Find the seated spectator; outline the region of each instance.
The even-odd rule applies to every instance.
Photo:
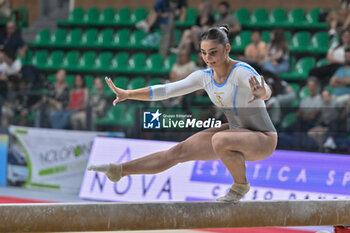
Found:
[[[179,17],[180,21],[184,22],[186,18],[187,8],[187,4],[186,0],[157,0],[154,5],[153,9],[149,14],[146,20],[141,21],[136,24],[136,28],[140,29],[148,33],[152,27],[159,27],[162,25],[166,25],[168,24],[168,20],[171,9],[172,9],[171,4],[176,4],[176,11],[174,12],[176,17]]]
[[[36,114],[37,112],[35,124],[36,127],[43,126],[48,126],[47,123],[53,128],[57,129],[61,129],[65,127],[68,118],[69,120],[69,115],[63,113],[68,108],[69,101],[70,89],[66,81],[66,71],[62,69],[57,71],[55,77],[56,81],[52,84],[50,83],[48,87],[47,93],[44,93],[43,98],[34,107],[34,109],[37,109]],[[46,118],[50,120],[49,122],[46,122]],[[49,117],[46,116],[49,115]]]
[[[89,104],[89,110],[88,114],[91,114],[90,118],[89,125],[95,119],[96,119],[100,118],[104,116],[106,112],[106,108],[107,104],[106,99],[104,92],[104,82],[102,78],[98,77],[97,76],[94,80],[93,88],[91,93],[89,96],[89,101],[88,106]],[[95,130],[94,127],[93,130]]]
[[[295,100],[296,94],[294,90],[285,80],[281,80],[279,77],[272,73],[268,72],[261,73],[264,77],[272,92],[272,95],[270,99],[266,101],[266,103],[267,109],[270,115],[271,119],[276,126],[280,123],[281,117],[281,108],[291,107],[292,102]]]
[[[247,45],[244,52],[244,56],[239,58],[239,59],[244,61],[248,63],[252,66],[253,66],[255,70],[260,73],[265,60],[268,54],[267,46],[266,43],[261,40],[261,32],[256,30],[252,32],[251,39],[251,44]]]
[[[25,44],[20,34],[17,30],[16,25],[14,22],[10,21],[6,24],[6,31],[2,34],[0,36],[0,48],[3,49],[8,49],[14,51],[14,52],[16,56],[17,52],[20,57],[24,57],[28,47]]]
[[[86,110],[88,105],[89,95],[88,89],[86,88],[85,83],[85,79],[79,74],[75,76],[74,81],[74,88],[70,93],[70,99],[68,107],[68,111],[71,112],[70,120],[71,122],[72,128],[75,130],[79,130],[86,129]]]
[[[271,39],[267,47],[268,51],[268,55],[266,57],[263,67],[263,69],[269,71],[273,73],[280,73],[287,72],[289,69],[289,53],[288,44],[285,38],[284,31],[282,30],[273,30],[270,35]]]
[[[173,82],[178,81],[188,76],[188,75],[196,70],[196,64],[192,61],[190,59],[190,55],[188,50],[181,50],[179,53],[177,61],[173,66],[170,73],[170,82]]]
[[[230,14],[230,5],[227,1],[223,1],[221,2],[220,2],[218,7],[219,15],[220,15],[218,19],[215,21],[214,25],[218,27],[225,24],[229,26],[229,39],[231,40],[237,33],[241,31],[242,28],[237,18],[232,14]]]
[[[8,85],[7,76],[1,74],[2,72],[0,69],[0,100],[2,99],[6,99],[7,95]],[[0,63],[1,65],[4,61],[4,53],[2,52],[0,52]]]
[[[329,49],[327,53],[327,60],[328,64],[320,67],[316,67],[310,70],[309,75],[310,76],[315,76],[323,83],[330,77],[333,75],[338,68],[344,65],[345,57],[345,48],[349,46],[350,44],[350,30],[346,29],[348,30],[343,30],[340,35],[340,41],[332,45]]]
[[[196,19],[196,24],[189,29],[187,29],[184,31],[180,41],[179,46],[178,45],[179,50],[185,49],[190,50],[194,49],[195,52],[199,52],[199,41],[201,33],[205,31],[213,25],[215,20],[213,15],[211,11],[212,9],[210,3],[210,1],[206,0],[202,0],[199,5],[197,10],[198,14],[197,18]]]
[[[301,100],[297,114],[297,130],[301,130],[301,132],[306,132],[310,129],[316,125],[316,121],[320,112],[320,109],[322,105],[322,100],[320,94],[318,94],[319,87],[319,83],[316,77],[309,77],[307,81],[307,87],[309,94],[309,96]]]
[[[196,70],[196,64],[192,61],[190,59],[190,55],[188,50],[181,50],[179,53],[178,58],[176,62],[173,66],[170,73],[169,81],[171,82],[175,82],[180,80],[183,79]],[[181,97],[172,98],[164,102],[166,106],[181,106],[182,104],[183,96],[179,96]]]
[[[330,36],[334,36],[342,30],[347,28],[350,24],[350,14],[349,8],[350,10],[350,5],[348,0],[340,0],[339,3],[340,3],[340,7],[338,9],[334,9],[332,10],[327,14],[326,21],[329,25],[329,32],[328,32]]]
[[[350,100],[350,49],[349,47],[345,49],[345,56],[344,54],[345,60],[345,65],[344,65],[337,69],[337,70],[334,74],[330,80],[329,85],[333,87],[334,87],[334,92],[333,92],[336,98],[336,100],[340,106],[345,106]]]
[[[21,77],[21,72],[22,64],[20,59],[16,59],[16,56],[14,51],[9,49],[5,49],[3,55],[3,61],[0,65],[0,72],[1,72],[0,76],[1,76],[0,80],[7,80],[16,84],[17,84]]]
[[[336,103],[332,97],[332,95],[329,90],[325,89],[322,93],[322,102],[321,106],[320,115],[315,126],[308,131],[308,136],[314,140],[317,143],[319,152],[323,152],[324,148],[335,149],[336,145],[332,136],[331,135],[336,131],[337,125],[337,119],[339,115]],[[328,132],[328,137],[326,141],[325,140]]]

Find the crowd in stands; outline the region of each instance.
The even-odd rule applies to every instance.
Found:
[[[249,64],[262,74],[272,91],[272,96],[266,103],[267,108],[273,122],[280,132],[280,146],[288,149],[309,148],[320,151],[336,151],[342,145],[349,143],[350,121],[350,14],[349,1],[340,1],[339,9],[330,11],[323,15],[325,21],[329,23],[329,34],[331,38],[327,54],[323,58],[327,60],[323,65],[315,66],[311,69],[306,80],[302,81],[297,84],[281,78],[281,74],[289,72],[294,66],[289,44],[285,28],[275,28],[270,30],[268,42],[262,38],[262,30],[256,29],[252,30],[250,41],[242,53],[231,54],[235,58]],[[57,129],[92,130],[100,130],[93,121],[105,116],[109,109],[108,104],[111,97],[104,83],[103,77],[96,75],[93,80],[93,84],[88,86],[84,74],[74,73],[73,86],[67,83],[67,71],[63,69],[55,70],[55,82],[48,81],[37,68],[21,62],[28,51],[28,46],[24,42],[14,22],[9,21],[6,25],[6,31],[0,37],[0,82],[1,126],[7,126],[11,124],[28,125],[28,121],[32,117],[35,127],[51,127]],[[194,25],[182,28],[182,34],[176,47],[168,48],[171,53],[176,54],[177,58],[167,77],[163,77],[160,82],[175,82],[184,78],[192,72],[198,69],[206,69],[206,65],[201,56],[199,45],[199,41],[201,33],[211,27],[226,24],[230,26],[230,37],[231,43],[244,28],[236,17],[233,10],[227,1],[220,2],[217,6],[213,6],[210,0],[202,0],[197,7],[197,17]],[[188,5],[186,1],[173,1],[157,0],[146,18],[133,26],[150,34],[169,22],[169,15],[173,13],[175,18],[181,22],[185,22]],[[201,90],[188,97],[180,97],[164,101],[160,106],[169,107],[187,107],[189,98],[202,98],[207,95]]]

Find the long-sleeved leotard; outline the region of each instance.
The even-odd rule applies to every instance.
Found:
[[[237,62],[232,69],[225,82],[220,85],[215,82],[212,69],[200,70],[194,72],[184,79],[176,82],[160,85],[150,86],[150,100],[155,101],[183,95],[193,92],[200,89],[204,89],[213,103],[223,111],[226,116],[230,126],[230,128],[244,128],[256,131],[267,132],[277,132],[267,112],[264,101],[259,99],[249,103],[248,102],[252,97],[252,92],[249,83],[249,78],[254,75],[261,83],[260,75],[250,66],[246,63],[242,62]]]

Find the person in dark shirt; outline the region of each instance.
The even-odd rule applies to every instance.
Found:
[[[201,33],[207,30],[211,27],[212,27],[215,21],[214,17],[212,13],[212,8],[210,3],[211,2],[206,0],[202,0],[198,6],[198,15],[196,19],[196,24],[189,29],[186,29],[183,34],[180,41],[179,46],[178,45],[179,50],[189,50],[193,48],[196,52],[199,52],[199,40]]]
[[[141,21],[136,24],[136,28],[140,29],[148,33],[153,26],[167,25],[168,24],[168,20],[171,9],[170,4],[171,2],[176,4],[176,7],[175,16],[178,17],[181,22],[185,22],[184,21],[186,17],[187,1],[185,0],[157,0],[154,5],[153,9],[149,14],[146,20]]]
[[[14,51],[14,52],[19,54],[20,57],[24,57],[25,53],[26,53],[27,47],[22,38],[16,27],[15,23],[11,21],[9,21],[6,25],[6,31],[2,34],[0,36],[0,49],[8,49]]]

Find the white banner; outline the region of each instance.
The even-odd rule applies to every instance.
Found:
[[[294,151],[281,151],[277,150],[267,159],[260,161],[246,163],[247,169],[247,177],[251,185],[251,189],[244,199],[249,200],[280,200],[303,199],[346,199],[350,198],[350,157],[346,156]],[[123,177],[118,183],[110,182],[103,173],[86,171],[80,192],[80,198],[85,199],[112,201],[138,201],[142,202],[157,201],[209,201],[226,194],[233,182],[232,178],[226,168],[220,160],[212,161],[193,161],[179,164],[161,173],[154,175],[135,175]],[[175,142],[153,141],[147,140],[125,139],[96,137],[91,152],[89,164],[97,164],[113,162],[119,163],[136,159],[158,151],[165,150],[175,145]]]
[[[76,131],[47,129],[23,127],[11,126],[10,130],[12,137],[10,148],[15,153],[24,155],[27,161],[28,171],[28,177],[25,186],[31,186],[54,189],[69,193],[78,193],[90,153],[92,143],[96,135],[101,134],[97,132]]]

